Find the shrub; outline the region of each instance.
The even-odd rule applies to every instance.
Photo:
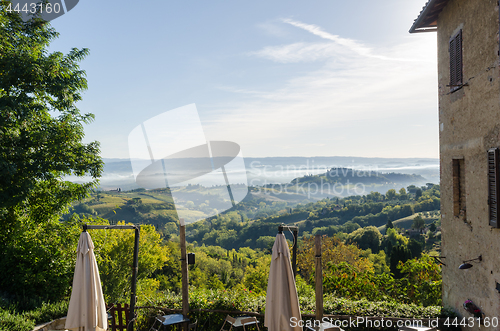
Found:
[[[33,320],[27,320],[24,316],[15,313],[8,310],[4,310],[0,307],[0,331],[29,331],[34,328],[35,324]]]
[[[256,294],[244,288],[229,290],[218,290],[196,289],[190,291],[190,320],[198,320],[198,325],[206,331],[218,331],[222,324],[227,313],[207,312],[200,312],[195,309],[219,310],[252,312],[262,314],[258,319],[263,326],[265,310],[265,294]],[[368,316],[404,318],[427,318],[446,317],[450,316],[450,312],[445,310],[440,306],[431,306],[425,307],[415,304],[404,304],[391,299],[380,301],[370,301],[366,299],[358,300],[343,299],[330,294],[324,296],[324,315],[333,315]],[[139,317],[137,325],[138,330],[148,330],[153,324],[155,316],[169,314],[160,308],[138,309]],[[182,305],[181,295],[170,292],[164,292],[157,295],[153,306],[174,309],[181,309]],[[313,314],[315,310],[315,302],[314,295],[298,296],[302,314]]]
[[[31,331],[38,324],[51,321],[61,317],[66,316],[69,302],[65,300],[55,303],[44,303],[38,308],[23,312],[16,312],[15,308],[6,309],[0,308],[0,331]],[[15,307],[15,305],[11,306]]]

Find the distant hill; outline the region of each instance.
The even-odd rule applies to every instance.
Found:
[[[318,175],[310,175],[294,179],[292,183],[322,182],[346,184],[351,183],[376,184],[403,184],[401,185],[422,183],[426,181],[426,179],[420,175],[412,174],[394,173],[396,172],[384,173],[376,171],[366,170],[358,170],[350,168],[332,168],[328,171]]]
[[[176,209],[189,213],[185,221],[189,224],[186,235],[189,241],[213,245],[220,245],[226,249],[242,247],[267,248],[269,243],[273,242],[279,224],[287,224],[299,226],[301,235],[313,234],[326,234],[330,236],[340,232],[351,233],[360,227],[373,226],[383,230],[389,219],[394,220],[393,224],[398,227],[407,228],[411,226],[415,213],[424,213],[426,222],[438,221],[440,204],[440,185],[429,185],[420,188],[421,192],[418,198],[416,194],[396,193],[389,197],[376,193],[344,197],[332,197],[319,200],[314,195],[287,193],[272,193],[272,189],[252,187],[246,198],[234,207],[209,218],[207,212],[219,206],[210,202],[200,203],[193,201],[187,201],[174,205],[169,189],[121,191],[97,191],[73,206],[70,213],[77,213],[81,216],[98,216],[107,219],[113,224],[119,221],[124,221],[139,224],[151,224],[166,237],[177,234],[178,228]],[[192,222],[192,220],[201,218],[206,221]],[[71,215],[65,215],[66,220]]]
[[[409,184],[422,185],[428,182],[439,183],[439,160],[430,158],[375,158],[353,157],[333,156],[331,157],[271,157],[257,158],[245,157],[245,163],[249,186],[261,186],[274,183],[286,184],[295,179],[309,175],[317,175],[326,173],[329,169],[342,169],[349,168],[356,172],[368,170],[378,174],[378,179],[371,178],[371,185],[379,185],[372,190],[383,193],[392,188],[399,189],[398,185],[404,185]],[[120,188],[124,190],[130,190],[139,188],[134,179],[130,159],[120,159],[104,158],[105,165],[103,175],[100,181],[100,189],[107,190]],[[81,178],[70,178],[70,180],[81,181]]]

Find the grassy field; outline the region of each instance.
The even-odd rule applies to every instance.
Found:
[[[426,224],[430,224],[440,219],[440,215],[439,211],[435,211],[433,212],[415,213],[415,214],[402,218],[396,220],[392,222],[394,226],[399,228],[406,229],[410,229],[413,223],[414,218],[420,215],[424,220]],[[378,227],[378,229],[381,233],[385,233],[385,225]]]

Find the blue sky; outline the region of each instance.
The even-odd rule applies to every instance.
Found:
[[[239,143],[245,157],[303,156],[430,157],[439,157],[438,134],[436,36],[433,32],[411,35],[407,32],[426,0],[359,0],[353,1],[239,0],[145,1],[139,2],[82,0],[73,10],[52,22],[61,37],[51,44],[51,49],[66,53],[73,47],[90,48],[90,56],[80,64],[87,73],[89,87],[78,106],[83,113],[93,112],[97,119],[86,127],[86,141],[99,140],[103,157],[128,158],[127,137],[134,127],[150,118],[172,109],[196,103],[207,140],[227,140]]]

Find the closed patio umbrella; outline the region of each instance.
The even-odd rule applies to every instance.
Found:
[[[65,327],[67,329],[86,331],[102,331],[107,329],[107,314],[97,265],[94,253],[94,246],[90,235],[86,232],[82,232],[79,241],[77,249],[77,257],[73,282],[73,286],[67,316]]]
[[[301,317],[295,281],[291,265],[289,248],[283,233],[277,235],[272,251],[272,257],[268,282],[266,301],[265,319],[264,324],[270,331],[299,331],[303,329],[296,324],[290,321],[300,322]]]

